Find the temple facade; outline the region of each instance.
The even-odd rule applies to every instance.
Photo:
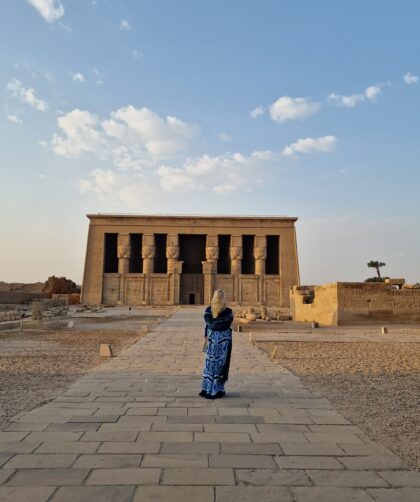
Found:
[[[289,307],[289,289],[300,284],[295,227],[296,217],[186,216],[116,215],[89,214],[89,227],[81,301],[86,304],[167,305],[190,304],[208,304],[215,289],[224,289],[229,303],[233,305],[259,305]]]

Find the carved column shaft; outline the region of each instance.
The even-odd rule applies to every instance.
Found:
[[[211,299],[216,288],[216,284],[217,262],[219,256],[218,239],[217,235],[208,235],[206,245],[206,261],[202,263],[203,267],[204,281],[204,301],[207,305],[211,302]]]
[[[129,271],[129,264],[131,253],[130,242],[130,238],[129,234],[118,234],[117,257],[118,255],[118,271],[120,275],[119,287],[118,296],[118,303],[126,303],[126,276]]]
[[[149,274],[153,273],[153,265],[155,253],[154,236],[153,234],[151,235],[144,235],[143,238],[142,254],[143,264],[143,274]]]
[[[144,304],[151,305],[151,275],[153,272],[153,268],[155,252],[154,238],[154,234],[145,234],[143,237],[142,255],[143,263],[143,274],[145,274]]]
[[[180,300],[180,278],[183,262],[179,261],[179,241],[178,234],[169,234],[167,238],[166,259],[167,257],[167,272],[170,277],[169,282],[170,291],[169,292],[169,303],[172,305],[178,305]]]
[[[233,276],[233,303],[240,303],[240,282],[239,276],[242,271],[242,260],[243,256],[242,241],[242,236],[232,236],[231,239],[230,255],[231,263],[231,273]]]
[[[266,236],[257,236],[255,240],[254,250],[255,268],[255,274],[259,276],[258,279],[257,302],[260,304],[264,304],[265,302],[264,281],[265,269],[267,255],[266,240]]]

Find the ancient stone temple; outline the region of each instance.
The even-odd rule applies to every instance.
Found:
[[[167,305],[190,304],[208,304],[214,290],[218,288],[224,289],[231,304],[289,307],[289,287],[299,284],[299,274],[295,227],[296,217],[184,216],[115,215],[91,214],[87,246],[81,301],[88,304]]]

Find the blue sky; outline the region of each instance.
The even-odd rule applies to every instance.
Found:
[[[382,0],[343,2],[320,1],[180,0],[20,0],[4,3],[0,20],[0,125],[1,215],[0,280],[17,281],[45,280],[48,275],[65,275],[81,282],[89,212],[232,214],[268,214],[298,216],[297,231],[302,283],[321,283],[339,280],[362,280],[372,274],[365,263],[373,258],[387,262],[385,274],[420,282],[419,250],[420,66],[419,2]]]

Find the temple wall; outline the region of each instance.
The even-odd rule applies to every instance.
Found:
[[[310,287],[293,287],[290,293],[290,303],[293,320],[303,322],[317,322],[321,325],[338,325],[338,303],[337,282],[329,285]],[[312,300],[312,303],[305,303]]]
[[[293,287],[290,296],[293,319],[297,321],[310,322],[317,322],[321,325],[331,326],[364,324],[369,323],[411,323],[420,322],[420,289],[396,289],[387,284],[381,283],[334,283],[323,286],[307,287]]]
[[[188,302],[190,296],[196,304],[208,303],[215,289],[220,288],[225,290],[229,303],[236,305],[246,305],[289,306],[289,288],[299,283],[299,273],[295,230],[294,225],[296,218],[276,217],[192,217],[138,216],[88,215],[90,222],[81,299],[84,304],[175,305]],[[194,236],[201,242],[204,259],[193,258],[200,269],[195,278],[192,271],[183,274],[183,262],[180,256],[180,246],[186,237],[180,243],[180,236]],[[265,266],[267,255],[267,236],[278,236],[278,257],[274,261],[278,266],[278,274],[265,274]],[[230,237],[230,243],[224,252],[231,273],[217,274],[219,251],[218,243],[219,235]],[[130,273],[132,254],[130,234],[141,234],[141,243],[136,247],[141,250],[141,268]],[[243,243],[246,236],[253,236],[253,245],[247,249],[244,256]],[[157,233],[166,235],[166,247],[162,250],[156,237]],[[113,245],[114,261],[108,261],[107,254],[108,245]],[[252,262],[252,273],[244,269]],[[162,272],[163,265],[165,273],[154,273],[155,269]]]

